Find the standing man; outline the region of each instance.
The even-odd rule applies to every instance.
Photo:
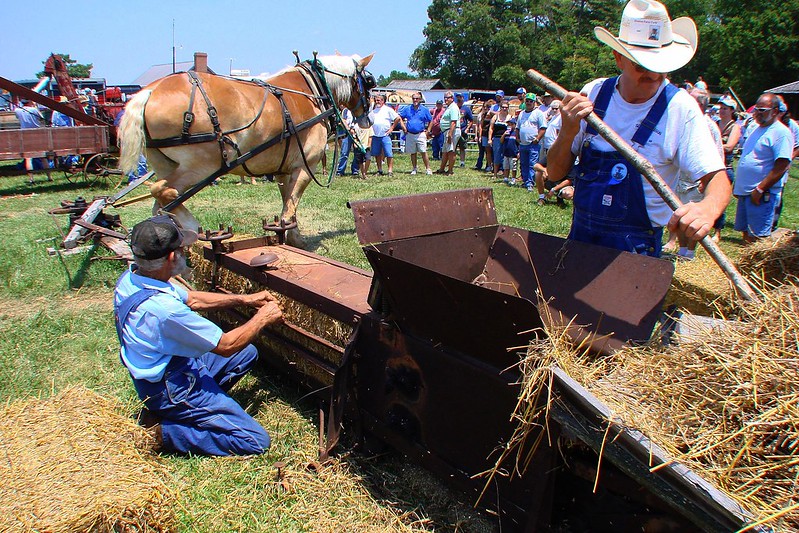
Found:
[[[371,139],[371,156],[376,158],[378,169],[378,174],[383,176],[383,159],[385,158],[388,162],[388,175],[393,177],[393,155],[390,134],[398,124],[405,133],[408,133],[399,115],[389,106],[385,105],[385,95],[379,94],[374,96],[374,108],[369,112],[369,117],[373,124],[373,135]],[[366,161],[366,169],[368,172],[369,160]]]
[[[676,70],[688,63],[695,53],[698,39],[695,23],[685,16],[671,21],[664,5],[654,0],[629,0],[623,11],[619,38],[602,28],[595,28],[596,37],[611,48],[621,75],[615,78],[594,80],[579,93],[569,92],[562,101],[560,134],[549,151],[547,168],[550,180],[558,181],[567,175],[578,155],[579,161],[575,181],[573,221],[569,238],[637,253],[660,256],[663,226],[684,233],[689,239],[699,240],[712,230],[713,224],[729,203],[731,186],[725,172],[723,163],[695,101],[666,80],[666,73]],[[593,110],[640,154],[651,162],[667,184],[674,190],[681,171],[703,183],[705,195],[701,201],[684,205],[674,212],[635,168],[606,142],[584,120]]]
[[[169,279],[187,269],[184,248],[196,239],[196,233],[181,230],[168,215],[158,215],[137,224],[131,232],[131,247],[135,262],[118,280],[114,294],[115,321],[120,344],[120,358],[131,375],[135,389],[149,411],[158,421],[151,429],[157,441],[164,450],[207,455],[247,455],[264,453],[270,445],[269,434],[226,393],[252,367],[258,356],[257,349],[250,343],[263,328],[282,321],[282,312],[274,298],[265,291],[249,295],[221,294],[185,290],[171,283]],[[257,309],[250,320],[229,332],[224,332],[212,322],[199,315],[195,311],[228,308],[234,306],[247,306]]]
[[[460,128],[460,110],[454,100],[452,91],[447,91],[444,97],[444,101],[447,107],[442,116],[440,123],[441,130],[444,135],[443,155],[440,168],[434,174],[441,174],[452,175],[455,161],[455,149],[458,141],[461,135]]]
[[[405,146],[406,153],[410,154],[412,165],[411,175],[416,175],[417,171],[417,154],[421,153],[422,160],[424,164],[427,176],[432,174],[429,163],[427,152],[427,138],[426,133],[428,125],[432,122],[432,117],[428,109],[422,105],[422,96],[420,92],[417,92],[412,95],[412,106],[407,106],[401,111],[400,115],[405,122],[405,127],[407,132]]]
[[[460,127],[461,135],[456,147],[459,153],[460,162],[459,166],[462,168],[465,167],[465,162],[467,139],[467,134],[470,128],[474,123],[473,113],[469,107],[464,105],[464,95],[461,93],[455,93],[455,102],[459,109],[460,113]]]
[[[738,201],[734,230],[742,232],[744,241],[750,243],[767,236],[771,235],[776,206],[780,203],[783,187],[782,178],[789,166],[793,155],[793,137],[789,129],[779,121],[779,101],[774,94],[766,93],[759,97],[754,109],[754,119],[757,126],[749,135],[744,144],[739,163],[733,192]]]
[[[519,132],[519,156],[523,186],[531,193],[534,189],[534,173],[533,168],[538,161],[540,150],[540,142],[546,132],[547,122],[545,115],[535,106],[536,96],[532,93],[527,93],[524,100],[525,109],[519,115],[517,120]],[[538,205],[545,205],[545,194],[542,183],[538,190],[539,194]]]
[[[432,120],[428,127],[427,133],[428,138],[431,139],[432,151],[432,159],[437,161],[441,159],[444,136],[440,126],[440,120],[445,110],[443,106],[443,99],[437,100],[434,108],[431,114]]]
[[[551,107],[550,107],[553,100],[553,96],[549,92],[545,92],[541,99],[542,103],[538,107],[545,116],[549,114]]]

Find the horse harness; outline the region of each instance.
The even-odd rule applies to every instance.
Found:
[[[300,132],[328,119],[330,131],[334,131],[336,126],[337,112],[330,92],[319,78],[321,76],[306,62],[298,65],[306,82],[315,94],[309,94],[282,88],[257,80],[252,82],[264,88],[264,96],[258,111],[250,122],[233,130],[223,131],[219,122],[218,114],[207,93],[200,79],[194,71],[187,72],[192,87],[187,111],[184,114],[181,135],[163,139],[153,139],[145,127],[146,137],[146,146],[150,148],[161,148],[216,141],[219,145],[222,159],[222,166],[215,172],[188,189],[162,209],[169,211],[180,205],[203,188],[233,168],[241,166],[249,176],[256,175],[245,165],[247,161],[288,138],[278,170],[282,169],[287,159],[290,146],[290,140]],[[261,117],[269,94],[274,95],[281,104],[283,125],[282,132],[243,154],[237,144],[229,135],[247,129]],[[324,109],[321,113],[299,123],[295,123],[283,97],[284,92],[293,92],[319,101]],[[213,132],[199,133],[191,133],[190,129],[196,117],[193,111],[197,90],[201,95],[207,107],[207,112],[213,127]],[[301,141],[297,139],[298,147],[306,170],[317,181],[310,168]],[[236,159],[228,160],[228,148],[234,149],[237,155]]]

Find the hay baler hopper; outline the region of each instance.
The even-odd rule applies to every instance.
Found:
[[[376,437],[460,488],[480,493],[486,486],[486,478],[517,425],[512,417],[520,391],[520,354],[536,336],[545,335],[542,326],[567,327],[574,338],[586,340],[596,352],[608,352],[626,343],[648,340],[655,326],[674,270],[669,262],[592,246],[498,224],[490,188],[352,202],[358,237],[375,275],[261,238],[204,249],[206,258],[337,320],[355,326],[345,349],[289,324],[265,332],[262,344],[279,368],[288,369],[313,386],[333,387],[328,443],[334,442],[340,420],[372,441]],[[677,462],[650,473],[650,466],[669,459],[643,436],[617,425],[607,432],[608,410],[566,375],[555,370],[552,383],[549,433],[520,473],[509,459],[490,480],[480,504],[498,510],[503,531],[569,530],[732,531],[746,523],[745,512],[731,500]],[[265,270],[257,257],[273,252],[279,260]],[[603,460],[596,491],[592,491],[601,447]]]

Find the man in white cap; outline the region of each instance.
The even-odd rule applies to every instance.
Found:
[[[663,226],[684,233],[689,239],[698,240],[711,231],[714,222],[730,202],[731,190],[722,161],[696,103],[687,92],[681,91],[666,80],[666,73],[679,69],[690,61],[696,50],[698,38],[695,23],[687,17],[670,20],[665,6],[653,0],[630,0],[624,9],[618,38],[603,28],[595,28],[596,38],[611,47],[621,75],[615,78],[595,80],[584,87],[581,93],[568,93],[562,101],[560,134],[548,153],[549,180],[557,181],[565,177],[579,155],[575,182],[574,211],[570,238],[576,240],[654,256],[660,256]],[[701,201],[684,205],[673,212],[639,172],[583,121],[593,111],[644,157],[649,160],[666,183],[674,189],[681,171],[702,182],[705,195]]]

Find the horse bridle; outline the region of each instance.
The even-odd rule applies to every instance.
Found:
[[[376,80],[370,72],[359,65],[357,61],[353,59],[355,67],[355,74],[353,82],[358,91],[359,97],[356,109],[360,108],[361,113],[357,115],[353,112],[354,119],[358,121],[368,114],[370,110],[370,90],[376,86]],[[325,66],[315,57],[309,62],[317,71],[322,71],[344,78],[349,78],[350,76],[341,73],[330,69]]]

